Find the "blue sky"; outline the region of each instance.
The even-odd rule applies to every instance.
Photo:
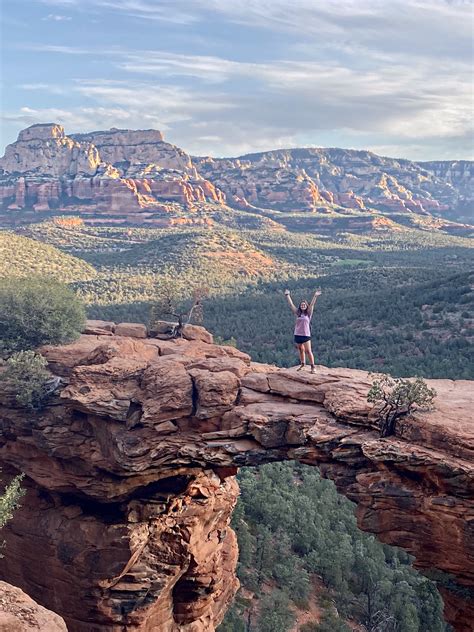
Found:
[[[419,160],[430,159],[473,158],[472,30],[474,5],[472,0],[2,0],[2,146],[15,140],[19,130],[36,122],[60,122],[69,133],[114,127],[162,129],[166,139],[194,154],[233,155],[281,147],[302,146],[333,146],[370,149],[382,154]]]

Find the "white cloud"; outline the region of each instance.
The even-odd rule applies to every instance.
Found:
[[[47,93],[59,95],[66,95],[68,91],[66,87],[60,85],[48,83],[43,83],[39,82],[37,83],[31,83],[19,84],[17,87],[22,90],[31,91],[47,92]]]
[[[472,154],[472,79],[469,26],[474,3],[452,0],[327,0],[323,3],[308,0],[109,0],[42,0],[44,4],[85,12],[110,11],[173,23],[185,33],[197,24],[221,21],[232,36],[226,44],[226,54],[216,52],[220,46],[200,44],[201,54],[163,50],[125,50],[120,43],[103,49],[53,43],[29,45],[28,51],[71,56],[71,64],[80,67],[84,55],[84,76],[90,57],[101,60],[105,76],[122,77],[122,82],[102,79],[46,83],[25,83],[19,87],[38,98],[42,91],[59,96],[72,97],[65,103],[79,102],[81,106],[53,109],[32,107],[30,98],[24,101],[26,108],[9,114],[9,120],[52,120],[54,112],[71,131],[118,125],[164,128],[171,140],[197,153],[233,154],[279,146],[336,143],[347,146],[391,148],[399,155],[422,155],[434,157],[448,151],[461,156]],[[258,36],[275,35],[278,46],[258,47]],[[244,53],[246,40],[252,45]]]
[[[57,14],[49,14],[43,18],[41,19],[44,21],[52,21],[59,22],[68,21],[72,20],[72,17],[70,16],[61,15]]]
[[[467,55],[472,48],[471,33],[473,14],[473,2],[469,0],[353,0],[327,0],[320,2],[312,0],[67,0],[42,0],[46,5],[73,6],[79,11],[114,11],[148,20],[153,19],[186,25],[218,19],[250,28],[285,33],[295,36],[299,42],[306,42],[316,48],[328,41],[336,45],[349,46],[356,50],[384,51],[396,54],[404,50],[412,55],[429,56],[434,54],[450,56]]]
[[[454,147],[455,138],[461,152],[469,152],[469,141],[472,130],[470,76],[469,66],[446,61],[434,68],[423,60],[409,65],[395,65],[364,71],[334,61],[330,64],[312,61],[279,61],[263,63],[238,62],[214,56],[194,56],[155,51],[121,52],[111,57],[111,62],[132,75],[145,75],[146,79],[77,81],[67,86],[48,84],[23,84],[23,89],[80,95],[92,106],[63,110],[37,109],[24,110],[11,120],[34,122],[57,119],[72,131],[121,125],[132,127],[156,127],[166,131],[171,140],[196,153],[236,154],[248,151],[308,143],[325,144],[324,139],[331,135],[345,139],[340,144],[356,143],[359,148],[377,145],[398,150],[406,144],[407,152],[424,143],[430,148]],[[194,77],[199,83],[174,85],[169,82],[184,76]]]
[[[2,116],[5,121],[9,121],[17,123],[24,127],[37,123],[52,122],[63,124],[68,132],[77,131],[84,131],[98,128],[102,128],[106,129],[118,125],[131,126],[136,122],[130,112],[124,109],[119,108],[87,107],[70,110],[58,108],[37,108],[23,107],[14,113],[6,113]]]
[[[194,14],[192,2],[188,3],[183,3],[178,0],[176,3],[165,0],[150,1],[146,0],[39,0],[44,4],[52,6],[69,7],[73,7],[77,10],[84,11],[94,11],[95,13],[103,11],[119,11],[133,17],[149,20],[154,20],[182,25],[191,24],[199,20]],[[190,8],[188,11],[186,5],[190,3]],[[184,5],[181,9],[179,4]]]
[[[22,50],[41,53],[55,53],[63,55],[88,55],[95,54],[92,49],[82,49],[78,47],[74,46],[63,45],[43,44],[29,44],[21,45],[21,44],[17,47]]]
[[[473,4],[471,0],[379,0],[326,0],[322,3],[310,0],[206,0],[177,0],[178,6],[185,5],[199,6],[201,10],[223,15],[229,20],[246,26],[296,34],[300,40],[310,35],[316,48],[319,44],[319,39],[329,37],[336,44],[350,43],[355,48],[390,51],[396,54],[405,51],[415,54],[455,54],[461,47],[465,53],[471,49],[471,33],[473,14]]]

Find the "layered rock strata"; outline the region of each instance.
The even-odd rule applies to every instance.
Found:
[[[458,632],[468,632],[474,615],[471,598],[474,576],[472,527],[474,523],[473,390],[470,382],[443,380],[429,381],[437,390],[436,410],[401,421],[395,437],[379,438],[376,418],[366,399],[371,379],[364,371],[318,367],[315,375],[253,363],[248,356],[231,347],[213,345],[206,331],[195,330],[192,341],[143,338],[143,329],[94,321],[78,341],[70,345],[42,349],[52,372],[64,379],[62,388],[44,411],[34,415],[16,407],[6,391],[0,398],[0,461],[4,472],[25,471],[28,494],[6,532],[8,554],[0,563],[0,575],[63,616],[71,632],[161,631],[211,632],[221,620],[237,588],[235,572],[238,551],[229,521],[239,491],[234,477],[238,467],[288,459],[319,466],[323,475],[332,478],[341,492],[357,503],[358,524],[381,540],[402,547],[416,557],[416,567],[439,578],[448,618]]]
[[[330,148],[299,148],[301,149],[278,150],[246,155],[233,159],[195,158],[194,162],[202,175],[209,179],[225,192],[229,201],[240,206],[251,205],[280,210],[318,210],[324,206],[363,210],[369,208],[392,212],[424,214],[434,213],[439,214],[454,208],[467,197],[461,195],[450,178],[445,179],[446,173],[440,168],[436,172],[425,169],[422,165],[410,161],[381,157],[371,152]],[[464,172],[463,188],[469,171],[466,165]]]
[[[474,191],[473,165],[470,161],[421,163],[382,157],[368,151],[316,148],[271,151],[231,158],[192,157],[183,150],[167,142],[158,130],[133,130],[113,129],[67,136],[62,125],[52,123],[34,125],[20,132],[18,140],[7,147],[4,157],[0,159],[0,204],[4,211],[55,212],[77,212],[97,222],[96,214],[111,219],[117,216],[123,221],[160,224],[166,214],[197,210],[207,204],[255,210],[288,211],[362,211],[455,217],[458,209],[467,220],[471,216]]]
[[[193,211],[195,203],[212,202],[222,204],[225,200],[223,193],[197,173],[188,154],[163,140],[161,132],[154,130],[126,130],[112,129],[107,132],[97,132],[67,136],[62,126],[56,124],[32,125],[20,133],[17,141],[6,148],[4,157],[0,159],[0,200],[10,211],[29,209],[38,212],[61,210],[70,211],[72,206],[85,214],[135,215],[139,221],[141,209],[166,213],[172,210],[174,203]]]

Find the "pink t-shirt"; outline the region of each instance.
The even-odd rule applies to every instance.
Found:
[[[311,323],[311,316],[306,314],[302,314],[297,317],[294,331],[294,335],[298,336],[302,336],[309,337],[311,336],[310,321]]]

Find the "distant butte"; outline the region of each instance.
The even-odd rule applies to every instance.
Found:
[[[400,422],[395,437],[380,439],[372,411],[366,400],[371,378],[362,370],[317,368],[315,376],[256,363],[233,347],[215,345],[203,328],[189,327],[186,340],[171,341],[148,337],[144,326],[93,321],[78,341],[68,346],[42,348],[51,370],[65,380],[62,391],[41,414],[28,414],[14,405],[8,392],[0,392],[0,465],[5,472],[25,471],[28,494],[5,532],[8,554],[0,562],[0,575],[64,617],[70,632],[176,631],[211,632],[221,620],[238,586],[235,572],[237,549],[235,536],[228,524],[239,492],[235,476],[238,467],[291,459],[319,467],[323,475],[333,479],[341,493],[356,502],[358,525],[387,543],[399,546],[416,556],[415,566],[437,580],[445,602],[445,616],[458,632],[470,632],[474,614],[473,488],[474,392],[471,381],[429,380],[437,391],[436,410]]]
[[[253,211],[314,212],[398,213],[437,217],[439,222],[458,217],[472,217],[472,203],[474,199],[474,163],[467,161],[446,161],[419,163],[382,157],[368,151],[315,148],[277,150],[231,158],[192,157],[180,148],[165,141],[160,131],[119,129],[67,135],[61,125],[50,123],[34,125],[21,131],[16,142],[9,145],[0,161],[0,210],[6,218],[27,212],[30,218],[42,213],[76,213],[94,222],[107,221],[160,226],[170,213],[192,213],[204,205]]]

